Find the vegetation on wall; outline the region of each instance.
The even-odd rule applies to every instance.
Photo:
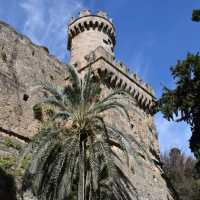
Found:
[[[13,157],[5,156],[7,157],[1,157],[0,160],[0,168],[1,168],[6,171],[12,171],[13,169],[12,168],[16,163],[16,159]]]
[[[7,137],[6,137],[3,142],[7,147],[9,147],[19,150],[20,150],[22,149],[22,145],[21,147],[20,143],[15,142],[11,141],[13,140],[11,139]]]

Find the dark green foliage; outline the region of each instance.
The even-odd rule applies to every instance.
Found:
[[[34,118],[40,121],[42,121],[43,117],[42,119],[42,110],[41,106],[36,104],[36,105],[33,106],[33,110]]]
[[[193,10],[192,16],[192,20],[198,22],[200,21],[200,10],[198,9],[194,9],[196,10]]]
[[[5,138],[4,143],[6,146],[11,147],[15,147],[13,143],[10,138]]]
[[[4,139],[4,143],[7,147],[11,147],[17,149],[17,150],[21,150],[22,148],[22,147],[19,143],[13,142],[10,138],[6,138]]]
[[[1,157],[0,160],[0,168],[2,168],[4,170],[8,171],[15,165],[16,161],[16,159],[15,158],[10,156],[11,157],[8,156],[6,157]]]
[[[3,200],[16,200],[16,188],[15,181],[13,177],[14,176],[12,176],[8,174],[1,168],[0,169],[0,199]]]
[[[190,146],[191,150],[194,154],[198,161],[200,162],[200,56],[198,55],[188,54],[186,59],[182,61],[178,61],[177,65],[171,68],[171,73],[175,81],[175,85],[176,85],[175,89],[171,90],[164,87],[162,96],[159,101],[159,110],[163,113],[165,117],[169,120],[183,121],[187,123],[191,126],[192,136],[190,140]],[[200,173],[199,163],[197,163],[197,169]]]
[[[163,168],[166,175],[174,187],[180,198],[180,200],[199,200],[200,194],[200,179],[196,179],[194,178],[195,174],[195,165],[196,161],[191,157],[188,157],[183,154],[179,149],[175,148],[174,148],[168,153],[166,153],[160,157],[163,163]]]
[[[130,194],[137,196],[134,189],[128,181],[121,174],[123,174],[115,164],[114,160],[117,159],[112,152],[112,147],[116,146],[128,158],[128,139],[118,129],[111,127],[105,122],[102,114],[107,111],[113,109],[125,114],[129,122],[129,117],[125,107],[119,100],[127,98],[131,104],[132,99],[129,94],[122,90],[118,90],[114,91],[105,98],[100,98],[101,89],[99,80],[94,77],[90,68],[83,80],[79,79],[76,69],[72,66],[68,66],[69,78],[68,77],[69,85],[62,87],[57,86],[50,83],[42,83],[41,86],[48,94],[42,102],[37,104],[37,108],[43,107],[47,105],[53,110],[45,122],[43,119],[43,126],[38,134],[34,137],[32,141],[25,151],[24,156],[31,155],[32,159],[25,173],[23,185],[23,190],[31,189],[34,195],[43,200],[53,200],[76,199],[82,200],[121,199],[131,199]]]

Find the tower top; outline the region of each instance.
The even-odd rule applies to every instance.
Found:
[[[108,17],[106,13],[102,11],[98,11],[94,14],[93,14],[88,10],[81,10],[78,17],[72,17],[69,22],[68,27],[68,50],[69,50],[71,54],[70,61],[71,64],[74,64],[78,62],[83,64],[84,66],[84,60],[85,56],[89,54],[92,50],[93,51],[100,46],[101,46],[112,55],[114,56],[114,49],[116,41],[115,38],[115,29],[111,19],[109,18]]]
[[[100,10],[93,14],[90,10],[85,9],[80,11],[78,16],[77,17],[75,16],[71,17],[71,19],[69,21],[69,25],[70,25],[76,21],[77,20],[83,17],[92,16],[94,16],[106,19],[107,20],[113,25],[112,23],[112,19],[108,17],[107,13],[103,11]]]
[[[148,107],[151,111],[151,109],[154,104],[154,97],[152,88],[138,77],[135,73],[131,74],[127,67],[122,62],[118,62],[115,58],[114,52],[115,42],[115,29],[112,21],[105,12],[99,11],[93,14],[88,10],[82,10],[77,17],[72,17],[69,22],[68,27],[68,49],[70,52],[70,59],[69,63],[75,65],[80,73],[92,64],[92,69],[100,75],[98,76],[103,76],[107,74],[109,76],[110,84],[115,87],[121,87],[125,89],[134,95],[134,96],[143,107]]]

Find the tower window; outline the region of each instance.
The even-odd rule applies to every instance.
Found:
[[[108,41],[104,39],[103,38],[103,42],[108,45]]]
[[[134,127],[134,126],[131,122],[131,129],[135,128]]]

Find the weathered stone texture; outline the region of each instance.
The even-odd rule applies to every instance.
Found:
[[[70,58],[70,62],[71,64],[75,64],[75,63],[82,67],[86,65],[86,61],[85,56],[92,51],[94,51],[97,47],[101,46],[112,55],[114,55],[115,39],[115,29],[113,25],[109,19],[107,17],[106,13],[102,12],[97,12],[97,16],[91,15],[92,14],[88,11],[83,11],[85,12],[80,12],[80,17],[77,21],[76,18],[72,18],[69,25],[68,30],[68,51],[69,49],[71,54]]]
[[[13,155],[16,159],[19,154],[19,152],[23,149],[26,144],[24,141],[20,140],[15,137],[11,137],[5,134],[1,133],[0,134],[0,152],[1,158],[6,158],[13,157]]]
[[[38,100],[38,95],[35,95],[32,91],[33,86],[44,80],[50,80],[59,84],[64,83],[64,64],[63,64],[55,58],[49,54],[47,48],[34,45],[28,38],[22,35],[17,33],[11,28],[6,24],[0,21],[0,91],[0,127],[1,127],[7,130],[12,130],[12,131],[25,136],[30,137],[35,133],[34,129],[37,129],[38,123],[37,121],[33,119],[32,108],[33,104]]]
[[[95,49],[99,46],[103,46],[107,51],[112,52],[111,50],[113,47],[113,45],[109,44],[111,45],[104,43],[107,42],[109,39],[109,37],[100,31],[98,34],[93,30],[88,30],[88,31],[78,35],[72,41],[71,54],[71,58],[70,63],[74,64],[76,63],[80,63],[80,65],[84,66],[86,63],[85,55],[87,55],[89,51],[90,52]],[[82,47],[84,46],[85,48]]]
[[[127,67],[123,64],[116,61],[114,57],[115,35],[113,26],[105,13],[99,11],[95,17],[88,11],[80,12],[80,19],[72,18],[69,26],[68,49],[71,50],[71,63],[76,63],[81,77],[83,77],[90,65],[93,69],[94,75],[102,80],[102,96],[108,93],[114,88],[121,88],[129,92],[134,97],[135,101],[126,103],[131,120],[129,126],[125,117],[119,113],[113,112],[106,113],[105,120],[109,123],[116,126],[127,135],[131,142],[130,157],[130,166],[128,167],[122,154],[119,150],[115,149],[123,162],[118,164],[135,188],[135,196],[131,199],[144,200],[173,200],[172,194],[163,176],[163,172],[160,165],[158,140],[152,114],[152,110],[155,103],[155,99],[151,87],[145,83],[135,74],[130,74]],[[29,39],[22,35],[17,33],[6,24],[0,21],[0,120],[0,132],[4,132],[2,137],[5,137],[5,133],[12,135],[16,134],[30,138],[36,133],[39,123],[33,119],[32,107],[42,95],[35,94],[30,90],[38,81],[49,80],[58,84],[64,84],[65,75],[64,70],[65,65],[49,54],[46,48],[34,45]],[[5,147],[0,142],[0,156],[6,154]],[[28,191],[25,200],[34,199]],[[19,155],[12,148],[7,154]],[[102,40],[107,40],[107,44]],[[89,60],[85,59],[86,55]],[[134,141],[137,140],[138,144]]]

